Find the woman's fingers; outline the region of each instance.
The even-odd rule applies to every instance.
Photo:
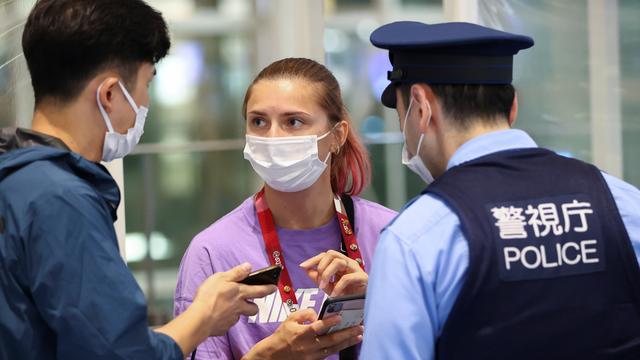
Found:
[[[347,270],[348,266],[347,262],[343,259],[339,258],[334,258],[324,270],[318,270],[319,279],[321,288],[325,288],[329,283],[333,282],[332,280],[339,274],[343,273]]]
[[[323,252],[311,258],[306,260],[299,265],[301,267],[307,269],[316,266],[319,262],[326,254],[327,253]]]
[[[344,275],[335,283],[332,291],[330,294],[331,297],[344,295],[355,295],[355,293],[365,293],[368,282],[368,275],[363,272],[358,272]],[[352,293],[347,294],[347,289],[355,289],[358,290],[351,294]]]
[[[300,266],[307,270],[307,275],[326,293],[332,296],[343,293],[346,289],[354,285],[357,287],[362,287],[366,288],[366,283],[368,279],[367,275],[360,267],[358,263],[337,251],[333,250],[321,253],[301,263]],[[344,277],[351,274],[359,274],[361,275],[349,276],[343,281],[341,281]],[[339,283],[341,287],[335,289]]]

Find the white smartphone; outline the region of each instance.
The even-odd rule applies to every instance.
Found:
[[[325,332],[317,335],[322,335],[335,332],[344,329],[362,324],[364,319],[365,294],[358,295],[352,295],[329,298],[323,303],[318,320],[326,319],[333,316],[340,315],[342,319],[340,323],[330,328]]]

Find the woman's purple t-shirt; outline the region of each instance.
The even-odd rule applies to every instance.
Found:
[[[185,311],[191,303],[198,287],[203,281],[216,272],[225,271],[244,262],[249,262],[255,270],[269,265],[262,236],[253,201],[252,196],[231,212],[197,235],[190,244],[181,262],[174,302],[174,314],[177,315]],[[327,250],[338,250],[341,239],[337,218],[333,218],[328,224],[309,230],[295,230],[276,228],[292,282],[295,289],[300,309],[313,308],[318,312],[326,296],[297,264]],[[197,348],[197,359],[239,359],[259,341],[272,334],[288,315],[288,309],[283,304],[280,296],[277,292],[264,298],[254,300],[259,308],[258,314],[251,317],[241,317],[238,323],[231,328],[226,336],[210,337]],[[357,197],[353,197],[356,235],[365,265],[365,271],[370,271],[374,250],[380,231],[395,217],[396,212],[380,205]],[[337,355],[329,357],[337,359]]]

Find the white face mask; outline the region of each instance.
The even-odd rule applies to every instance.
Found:
[[[101,84],[97,91],[97,101],[99,108],[108,130],[105,135],[102,158],[102,161],[107,162],[111,161],[115,159],[122,158],[130,153],[138,143],[144,132],[144,126],[149,108],[142,106],[138,107],[133,99],[122,83],[118,82],[126,98],[136,114],[134,127],[130,128],[126,134],[121,134],[115,131],[109,116],[106,112],[100,100],[100,91],[103,85]]]
[[[427,185],[431,183],[434,179],[431,173],[422,160],[419,155],[419,152],[425,136],[423,132],[419,139],[415,155],[409,159],[409,154],[407,149],[406,140],[407,119],[408,119],[413,103],[413,98],[411,98],[404,120],[403,131],[403,140],[404,138],[402,153],[402,163],[415,173],[420,176]],[[429,125],[431,116],[431,109],[430,109],[430,114],[427,126]]]
[[[319,137],[317,135],[282,137],[261,137],[246,135],[246,144],[244,150],[244,158],[249,161],[256,172],[269,186],[278,191],[285,192],[298,192],[306,189],[315,183],[327,167],[327,162],[332,152],[328,153],[324,161],[320,160],[318,154],[318,141],[328,136],[331,131]]]

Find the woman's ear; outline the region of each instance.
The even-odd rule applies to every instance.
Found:
[[[346,143],[348,137],[349,131],[350,130],[348,121],[342,120],[335,125],[333,133],[335,138],[337,142],[337,147],[340,148]]]

